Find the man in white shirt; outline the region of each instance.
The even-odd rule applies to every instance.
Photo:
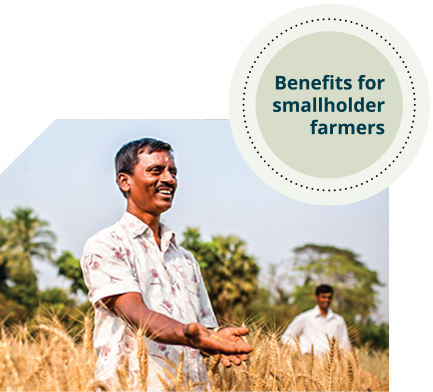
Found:
[[[160,222],[160,215],[171,207],[177,184],[177,172],[170,144],[153,139],[145,138],[125,144],[118,152],[115,160],[118,185],[127,202],[127,209],[120,221],[90,238],[85,245],[81,262],[85,282],[89,289],[89,299],[95,309],[94,347],[97,355],[96,378],[107,383],[110,388],[116,388],[118,381],[116,371],[127,362],[134,390],[138,389],[139,372],[135,328],[144,329],[148,358],[147,390],[165,390],[164,382],[170,384],[170,378],[166,373],[175,371],[170,363],[178,366],[182,357],[185,381],[203,385],[209,381],[201,353],[222,354],[222,363],[228,367],[233,363],[239,365],[253,349],[241,338],[249,332],[246,328],[225,328],[215,332],[211,329],[217,327],[216,319],[197,263],[192,254],[178,245],[173,232]]]
[[[295,345],[294,338],[296,337],[299,341],[302,353],[311,353],[311,346],[313,343],[314,349],[314,353],[325,353],[329,351],[329,342],[334,336],[338,341],[339,347],[344,350],[350,350],[351,347],[345,322],[343,318],[330,309],[333,293],[332,287],[328,285],[321,285],[316,288],[315,298],[317,305],[312,309],[297,316],[288,327],[281,338],[282,342],[286,344]]]

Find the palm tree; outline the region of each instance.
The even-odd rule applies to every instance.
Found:
[[[56,238],[53,232],[47,229],[48,222],[41,220],[34,213],[32,209],[17,208],[12,212],[13,217],[8,219],[0,220],[0,280],[0,286],[6,287],[6,296],[20,304],[32,310],[37,306],[38,302],[37,278],[33,267],[32,260],[36,258],[43,260],[53,261],[52,257],[55,250],[54,245]]]

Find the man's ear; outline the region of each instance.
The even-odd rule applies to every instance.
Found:
[[[124,173],[119,173],[117,177],[117,182],[121,190],[127,194],[130,190],[130,177],[128,174]]]

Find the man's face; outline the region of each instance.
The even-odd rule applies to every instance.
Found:
[[[170,152],[162,150],[163,151],[155,151],[149,154],[145,151],[138,155],[139,161],[135,168],[132,176],[127,176],[127,189],[123,189],[129,192],[128,202],[141,212],[149,213],[154,216],[157,216],[171,208],[174,196],[177,186],[177,169],[175,165],[174,160]],[[123,181],[119,179],[121,185]]]
[[[330,293],[319,293],[315,298],[316,302],[320,309],[328,311],[327,310],[329,309],[332,299],[332,294]]]

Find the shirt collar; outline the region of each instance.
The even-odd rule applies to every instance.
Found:
[[[167,227],[167,226],[162,223],[160,223],[161,231],[161,239],[162,243],[166,242],[168,248],[168,242],[174,243],[172,244],[177,247],[175,235],[176,234]]]
[[[323,317],[320,311],[320,309],[317,304],[313,309],[314,313],[314,317],[319,317],[319,316]],[[333,311],[329,308],[327,314],[325,318],[327,320],[329,320],[334,317],[334,315]]]
[[[120,224],[135,238],[143,234],[147,231],[149,231],[149,235],[152,232],[149,226],[142,221],[134,215],[126,211],[125,212],[120,220]],[[161,232],[161,239],[167,243],[170,241],[176,246],[175,233],[168,228],[167,226],[160,222]]]

